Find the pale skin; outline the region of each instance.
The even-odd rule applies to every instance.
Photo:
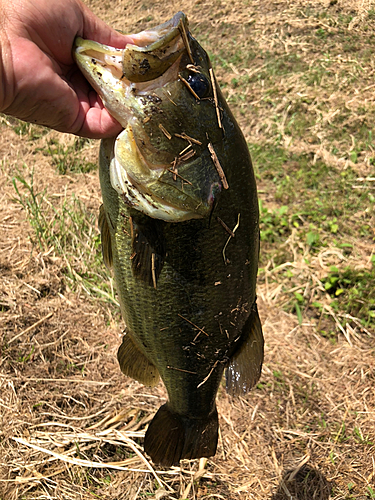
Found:
[[[76,36],[121,48],[133,42],[132,36],[122,36],[97,17],[79,0],[0,0],[0,112],[13,116],[28,122],[43,125],[59,131],[90,138],[104,138],[116,135],[121,131],[122,127],[105,109],[100,99],[81,74],[72,57],[73,42]]]

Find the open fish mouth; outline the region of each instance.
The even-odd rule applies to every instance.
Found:
[[[188,25],[186,16],[180,11],[170,20],[152,29],[143,31],[131,36],[137,45],[128,44],[124,49],[117,49],[113,47],[77,37],[75,41],[74,54],[81,70],[103,100],[104,104],[121,124],[126,127],[128,117],[126,113],[116,111],[116,97],[129,97],[135,94],[148,93],[154,89],[162,87],[169,81],[176,79],[179,65],[175,64],[179,58],[186,50],[191,51],[187,39]]]
[[[135,44],[129,44],[123,49],[118,49],[89,40],[75,39],[74,56],[82,72],[100,96],[106,108],[121,124],[125,129],[113,142],[112,151],[108,152],[111,185],[123,197],[127,204],[152,217],[175,222],[207,216],[211,211],[215,196],[221,189],[217,172],[200,157],[205,146],[198,139],[187,154],[181,156],[182,145],[176,145],[176,136],[185,137],[180,128],[185,119],[187,109],[198,116],[189,123],[193,136],[203,105],[193,110],[197,96],[181,73],[190,72],[187,68],[192,67],[195,80],[200,78],[198,83],[205,93],[209,86],[207,78],[200,74],[199,65],[195,63],[190,44],[192,39],[189,33],[187,17],[180,11],[170,20],[152,29],[131,35]],[[183,166],[184,176],[178,185],[176,163]],[[193,100],[192,104],[188,109],[188,101]],[[172,134],[167,131],[171,126]],[[203,140],[207,142],[205,132]]]

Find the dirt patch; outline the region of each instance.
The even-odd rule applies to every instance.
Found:
[[[156,469],[143,452],[142,444],[147,425],[167,395],[162,384],[151,390],[121,375],[116,356],[123,326],[108,286],[107,296],[95,296],[95,287],[87,289],[84,278],[69,281],[68,262],[52,247],[40,247],[26,212],[17,201],[12,179],[20,173],[30,181],[33,170],[35,192],[48,191],[50,204],[60,211],[64,199],[72,195],[78,198],[89,214],[97,213],[100,203],[97,173],[59,175],[51,159],[45,152],[48,142],[56,139],[67,149],[75,139],[58,133],[26,129],[23,134],[15,131],[15,121],[2,119],[0,142],[0,228],[0,327],[1,331],[0,390],[0,498],[8,500],[31,499],[103,499],[113,500],[145,498],[196,499],[285,499],[375,499],[374,453],[375,449],[375,391],[374,338],[371,331],[352,327],[344,329],[335,341],[318,333],[321,328],[319,317],[300,320],[282,309],[279,299],[284,292],[282,279],[271,286],[266,279],[259,285],[259,307],[266,343],[266,354],[262,378],[257,387],[246,397],[230,398],[221,387],[217,398],[221,430],[217,455],[208,460],[183,461],[180,468]],[[262,30],[263,43],[275,43],[273,33],[278,32],[302,9],[330,9],[351,16],[351,30],[362,29],[373,2],[268,2],[219,2],[214,6],[205,0],[194,2],[100,1],[87,2],[101,17],[118,28],[131,32],[165,21],[173,11],[184,10],[203,40],[206,26],[228,37],[223,21],[242,26],[244,31],[254,26]],[[248,137],[260,137],[259,124],[262,117],[248,117],[237,113]],[[316,276],[338,256],[328,254],[313,262]],[[92,141],[84,146],[85,161],[96,162],[98,144]],[[301,270],[301,283],[306,263],[303,258],[293,258],[293,242],[290,238],[292,263]],[[297,21],[290,39],[307,24]],[[370,251],[369,245],[362,242],[358,246],[365,245],[362,261]],[[93,224],[92,238],[97,238],[98,231]],[[84,276],[84,266],[75,273]],[[297,141],[295,148],[307,148]]]

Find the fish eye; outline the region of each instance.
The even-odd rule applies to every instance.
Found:
[[[206,77],[200,73],[193,73],[188,75],[187,81],[195,93],[201,98],[205,97],[209,91],[210,85]]]

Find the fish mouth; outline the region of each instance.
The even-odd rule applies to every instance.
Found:
[[[182,53],[186,50],[190,53],[190,48],[187,40],[188,24],[186,16],[180,11],[170,20],[151,30],[144,31],[133,37],[138,45],[128,45],[125,49],[123,57],[122,66],[124,76],[130,81],[135,82],[147,82],[160,77],[174,64]],[[142,46],[145,42],[146,46]]]
[[[179,61],[182,55],[187,52],[191,56],[191,52],[187,35],[189,31],[187,18],[184,13],[178,12],[172,19],[152,29],[146,30],[131,36],[135,44],[127,44],[125,49],[117,49],[113,47],[77,37],[74,42],[73,55],[82,72],[102,99],[105,106],[108,110],[125,128],[129,119],[129,113],[118,111],[119,104],[133,95],[147,94],[154,89],[162,87],[170,81],[177,79],[179,70]]]
[[[188,61],[194,63],[189,41],[189,31],[187,18],[183,12],[179,12],[168,21],[156,27],[131,36],[134,44],[128,44],[123,50],[80,38],[75,39],[73,55],[81,71],[102,99],[104,105],[111,115],[118,120],[125,130],[112,143],[112,149],[109,153],[109,168],[112,187],[123,197],[127,204],[152,217],[175,222],[204,217],[209,214],[213,203],[213,192],[217,193],[220,188],[210,185],[205,188],[206,179],[202,179],[200,187],[191,188],[182,182],[182,190],[176,186],[176,177],[173,173],[174,185],[166,177],[176,156],[166,148],[159,148],[152,144],[151,137],[145,131],[145,124],[150,118],[144,114],[142,98],[149,99],[153,92],[179,80],[180,70],[186,67]]]

